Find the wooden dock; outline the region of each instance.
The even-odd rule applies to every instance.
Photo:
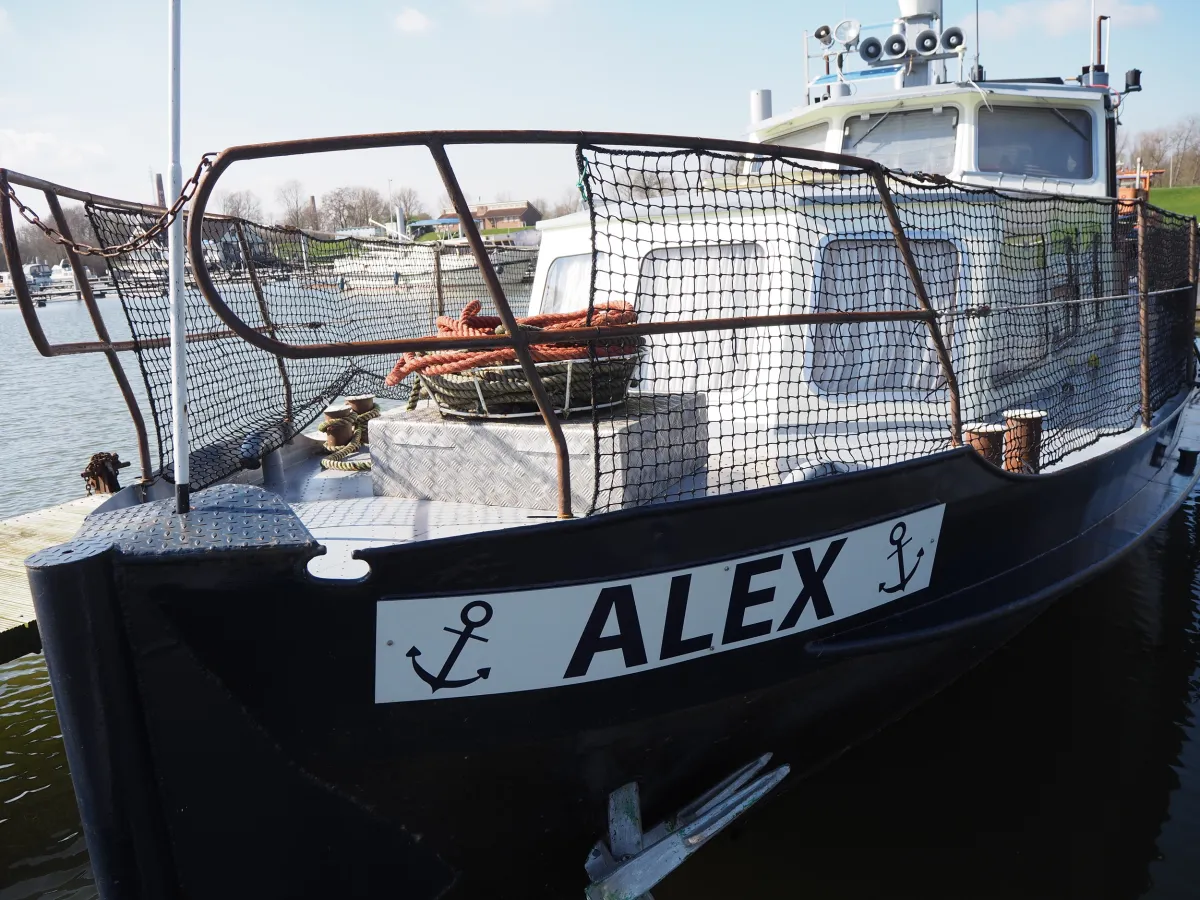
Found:
[[[35,552],[66,541],[73,537],[87,515],[108,497],[97,495],[0,521],[0,665],[22,655],[41,650],[29,587],[23,561]]]

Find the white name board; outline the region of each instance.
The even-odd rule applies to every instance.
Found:
[[[896,601],[929,586],[945,505],[939,505],[884,522],[797,546],[713,564],[621,580],[542,589],[456,597],[380,600],[377,605],[375,702],[407,702],[536,690],[623,676],[784,637],[825,625]]]

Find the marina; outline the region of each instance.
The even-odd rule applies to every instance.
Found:
[[[846,796],[887,798],[862,771],[879,745],[908,760],[950,721],[996,705],[1027,724],[971,761],[996,766],[1030,750],[1024,728],[1065,715],[1036,695],[1085,675],[1105,695],[1084,723],[1155,709],[1157,725],[1098,755],[1140,779],[1106,793],[1139,798],[1110,817],[1097,787],[1071,801],[1100,823],[1063,863],[1041,862],[973,893],[1018,891],[1038,880],[1055,896],[1171,897],[1187,854],[1164,875],[1147,847],[1171,847],[1170,809],[1192,789],[1160,775],[1194,750],[1196,593],[1194,587],[1200,416],[1198,221],[1154,206],[1136,163],[1136,187],[1119,187],[1118,118],[1143,89],[1138,68],[1113,83],[1103,14],[1081,75],[991,79],[939,0],[901,0],[893,22],[840,21],[803,34],[803,102],[776,112],[770,90],[752,91],[746,139],[613,131],[398,130],[236,145],[203,156],[185,182],[180,157],[180,2],[171,0],[170,183],[154,207],[0,168],[0,239],[20,324],[47,369],[111,378],[96,435],[80,420],[59,449],[94,447],[79,477],[89,497],[40,508],[5,494],[17,514],[0,522],[0,710],[34,762],[0,768],[4,807],[64,793],[66,768],[79,813],[24,833],[13,890],[32,895],[60,884],[102,897],[488,897],[513,895],[511,860],[521,860],[520,896],[606,900],[774,891],[780,885],[755,860],[826,843],[795,809],[851,770]],[[262,208],[228,189],[245,170],[383,151],[420,159],[437,173],[462,240],[413,242],[396,222],[334,232],[252,219]],[[545,220],[533,203],[476,205],[536,225],[537,241],[485,237],[455,165],[465,152],[555,158],[580,195]],[[903,866],[890,866],[888,884],[849,880],[845,893],[905,893]],[[1012,816],[999,794],[979,804],[980,829]],[[63,248],[54,270],[29,253],[33,238]],[[87,256],[103,255],[113,298],[83,267]],[[73,283],[79,304],[45,303],[54,281]],[[1018,859],[1025,844],[998,839],[987,853]],[[1106,829],[1130,836],[1126,853],[1109,850]],[[1043,784],[1046,762],[1011,767]]]

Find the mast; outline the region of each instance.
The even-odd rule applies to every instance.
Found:
[[[186,298],[184,288],[184,255],[183,218],[180,214],[171,223],[168,230],[172,411],[176,513],[186,514],[190,506],[190,476],[187,410],[186,329]],[[180,162],[180,92],[181,0],[169,0],[170,7],[169,20],[170,43],[169,60],[169,99],[170,157],[169,168],[170,196],[173,201],[182,192],[182,172]]]

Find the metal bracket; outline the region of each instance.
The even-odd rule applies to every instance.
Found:
[[[791,771],[786,764],[759,776],[771,760],[771,754],[767,753],[736,772],[647,832],[642,831],[640,795],[637,783],[627,784],[610,794],[608,806],[608,844],[598,841],[585,862],[585,868],[592,882],[584,893],[588,900],[654,900],[648,892],[701,847],[780,783]]]

